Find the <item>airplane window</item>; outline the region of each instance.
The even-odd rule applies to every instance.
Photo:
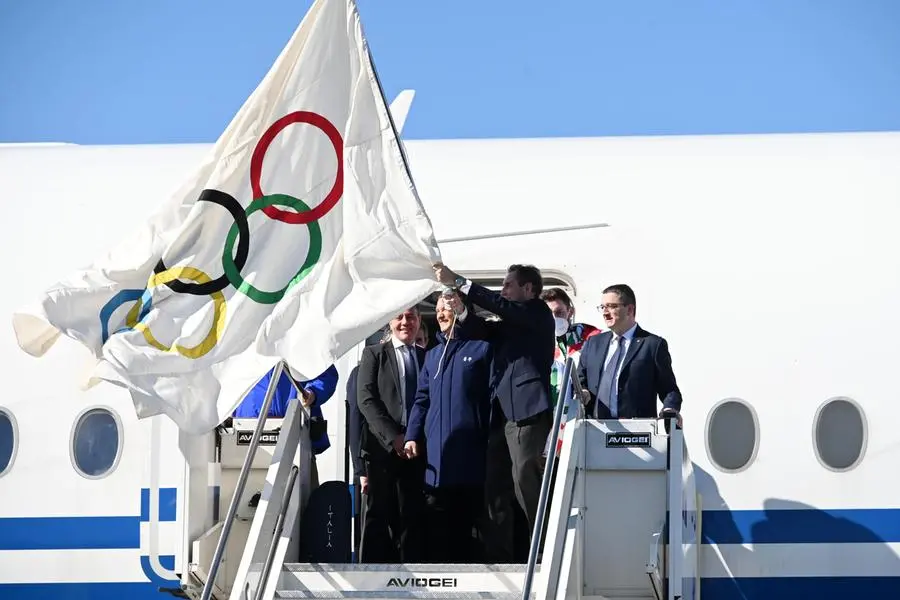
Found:
[[[15,420],[11,413],[6,409],[0,408],[0,476],[6,474],[11,467],[14,459],[17,447],[16,440],[17,429]]]
[[[854,467],[862,460],[867,442],[867,430],[865,416],[860,406],[849,398],[834,398],[825,402],[818,410],[814,422],[813,436],[816,456],[822,465],[829,469],[837,471],[846,471]]]
[[[726,472],[736,472],[747,468],[756,456],[759,444],[759,429],[757,415],[751,406],[741,399],[725,399],[715,406],[709,415],[706,427],[706,448],[708,457],[716,468]]]
[[[104,477],[112,471],[116,464],[121,453],[121,446],[122,428],[118,418],[109,410],[104,408],[94,408],[86,411],[77,419],[73,432],[71,449],[73,465],[80,474],[91,479]]]

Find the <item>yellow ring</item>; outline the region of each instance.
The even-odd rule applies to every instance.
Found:
[[[213,349],[222,336],[225,324],[226,312],[226,304],[224,296],[221,291],[210,293],[214,306],[213,325],[207,335],[200,343],[193,347],[175,346],[175,350],[180,354],[188,358],[196,359],[202,357]],[[186,279],[201,284],[209,283],[212,279],[200,270],[190,267],[172,267],[151,277],[148,283],[147,289],[166,284],[176,279]],[[157,341],[146,324],[137,321],[143,305],[142,298],[138,300],[126,315],[126,324],[136,330],[141,331],[148,344],[164,352],[169,352],[173,349]]]

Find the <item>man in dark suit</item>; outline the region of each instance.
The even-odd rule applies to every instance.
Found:
[[[414,344],[420,321],[419,311],[413,306],[390,321],[390,338],[382,343],[366,347],[362,353],[357,379],[357,404],[367,425],[362,431],[361,451],[365,459],[365,471],[368,481],[361,556],[362,563],[419,562],[423,548],[421,518],[424,502],[425,457],[407,458],[405,450],[405,434],[409,413],[414,403],[419,370],[424,360],[424,350]],[[399,507],[399,524],[392,518]]]
[[[653,418],[659,416],[676,417],[680,426],[681,393],[677,385],[666,340],[641,328],[636,321],[636,301],[634,291],[627,285],[619,284],[604,289],[600,309],[609,331],[590,337],[582,348],[578,369],[580,382],[585,392],[586,415],[601,419]],[[657,398],[662,401],[663,407],[658,414],[656,406]]]
[[[479,338],[478,329],[493,344],[491,433],[488,444],[486,491],[488,511],[484,543],[488,562],[521,562],[527,558],[529,538],[534,529],[544,466],[543,452],[552,424],[549,395],[551,370],[554,356],[555,323],[551,310],[540,297],[543,287],[541,272],[532,265],[511,265],[499,294],[459,276],[442,265],[435,265],[436,276],[443,284],[457,287],[475,304],[501,317],[500,322],[489,322],[464,312],[459,317],[467,328],[466,335],[472,339]],[[513,508],[507,501],[509,488],[514,488],[516,497],[527,519],[528,531],[515,537]]]

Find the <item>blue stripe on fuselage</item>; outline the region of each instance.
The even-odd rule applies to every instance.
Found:
[[[900,577],[811,577],[807,578],[789,577],[762,577],[758,578],[720,579],[704,579],[701,583],[701,597],[710,600],[795,600],[799,598],[814,598],[818,600],[844,600],[856,598],[900,598]],[[152,583],[41,583],[37,584],[0,584],[0,597],[21,600],[56,600],[63,598],[70,600],[155,600],[171,597],[158,591],[159,585]],[[172,588],[177,588],[177,582],[172,582]]]
[[[829,510],[807,509],[786,510],[722,510],[702,511],[702,531],[704,543],[725,544],[756,544],[881,543],[900,542],[900,509],[845,509]]]
[[[81,549],[129,549],[140,548],[140,523],[149,521],[149,489],[143,488],[140,494],[140,516],[34,517],[0,518],[0,550],[58,550]],[[160,488],[159,522],[175,522],[176,516],[177,488]]]
[[[758,578],[709,578],[701,580],[701,597],[705,600],[796,600],[802,598],[813,598],[817,600],[845,600],[891,598],[900,598],[900,577],[760,577]]]
[[[792,510],[703,511],[702,523],[704,543],[726,544],[819,543],[881,543],[900,542],[900,509],[856,509],[834,510],[798,509]],[[107,517],[56,517],[0,518],[0,550],[61,549],[93,549],[140,548],[140,522],[149,516],[149,502],[144,503],[142,494],[141,516]],[[175,521],[174,489],[163,489],[161,493],[160,512],[161,521]]]
[[[149,581],[156,584],[161,587],[178,587],[180,584],[177,578],[170,579],[157,573],[153,569],[149,556],[141,556],[140,558],[142,571]],[[157,557],[159,563],[162,568],[174,572],[175,568],[175,559],[174,555],[162,555]]]
[[[177,488],[159,488],[159,502],[158,513],[160,522],[173,522],[176,520],[177,508]],[[149,522],[150,506],[150,490],[144,487],[141,491],[141,505],[140,520],[143,522]]]
[[[61,599],[72,600],[161,600],[174,597],[160,592],[158,583],[47,583],[25,584],[0,584],[0,598],[15,600],[57,600]],[[174,581],[171,587],[178,588],[178,583]]]
[[[136,517],[51,517],[5,518],[0,519],[0,550],[48,550],[87,549],[131,549],[140,548],[140,518]]]

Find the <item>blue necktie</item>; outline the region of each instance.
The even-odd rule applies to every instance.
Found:
[[[411,346],[405,346],[403,353],[405,388],[404,409],[401,418],[401,425],[406,426],[409,412],[414,402],[417,383],[417,372],[413,355],[413,351]]]
[[[623,360],[625,355],[625,339],[621,336],[611,342],[618,344],[616,351],[604,369],[600,380],[598,394],[598,401],[595,407],[595,417],[599,417],[599,405],[601,401],[610,409],[611,418],[617,418],[618,410],[614,415],[612,401],[616,379],[616,375]]]

